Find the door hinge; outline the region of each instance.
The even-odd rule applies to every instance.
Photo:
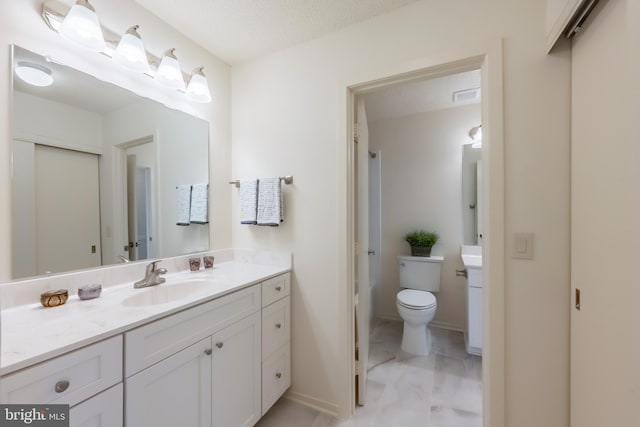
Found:
[[[580,311],[580,289],[576,288],[575,291],[575,306],[576,310]]]
[[[354,360],[354,375],[359,375],[359,362],[358,360]]]

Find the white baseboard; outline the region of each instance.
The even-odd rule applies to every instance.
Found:
[[[457,325],[446,322],[434,321],[430,322],[428,326],[457,332],[463,332],[464,334],[464,329],[461,327]]]
[[[291,401],[295,402],[313,409],[317,411],[322,412],[336,418],[338,417],[339,409],[338,405],[330,402],[325,401],[297,392],[290,391],[286,393],[285,398]]]
[[[403,321],[401,317],[399,315],[395,314],[387,314],[381,313],[383,314],[378,314],[374,317],[376,317],[383,320],[396,321],[402,322]]]

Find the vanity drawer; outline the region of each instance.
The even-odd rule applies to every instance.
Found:
[[[278,350],[269,357],[264,360],[262,367],[262,415],[264,415],[278,399],[291,385],[290,368],[290,345],[285,345]]]
[[[267,307],[262,310],[262,357],[264,358],[272,354],[273,352],[284,344],[290,341],[290,298],[286,297]]]
[[[262,283],[262,306],[264,307],[290,294],[290,272],[267,280]]]
[[[133,330],[125,334],[125,377],[129,377],[145,368],[166,358],[212,334],[260,309],[261,293],[260,285],[255,285],[249,288],[241,290],[220,298],[153,322]]]
[[[1,402],[7,404],[13,403],[62,404],[68,404],[72,406],[108,388],[122,380],[122,337],[120,335],[109,339],[66,354],[15,373],[2,378],[2,385]]]

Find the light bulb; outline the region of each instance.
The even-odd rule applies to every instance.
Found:
[[[68,13],[60,25],[59,34],[65,39],[91,50],[100,52],[104,49],[105,43],[100,24],[94,9],[87,0],[77,0]]]
[[[203,71],[204,67],[198,67],[193,71],[188,85],[186,90],[186,94],[192,99],[197,102],[206,103],[211,102],[211,96],[206,78]]]
[[[181,69],[177,59],[174,53],[174,49],[173,48],[166,51],[163,55],[161,62],[155,75],[154,79],[167,87],[185,91],[185,84]]]
[[[137,31],[140,26],[136,25],[127,30],[127,31],[122,37],[113,55],[113,59],[118,63],[136,72],[145,73],[149,73],[149,65],[145,49],[141,37]]]

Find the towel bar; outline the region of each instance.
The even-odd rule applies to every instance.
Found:
[[[292,184],[293,182],[293,176],[280,176],[279,179],[286,184]],[[229,185],[230,184],[234,185],[239,188],[240,186],[240,180],[236,180],[232,181],[229,181]]]

